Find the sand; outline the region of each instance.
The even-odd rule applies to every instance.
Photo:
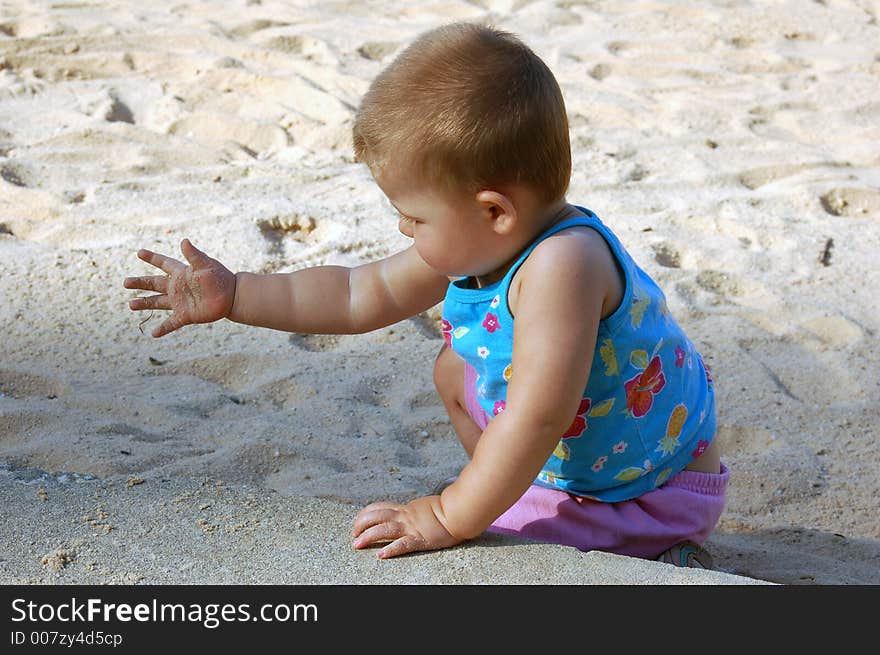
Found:
[[[386,2],[32,2],[5,0],[0,12],[0,583],[260,582],[353,583],[689,583],[880,584],[880,434],[875,407],[880,398],[877,291],[880,280],[880,4],[866,0],[771,3],[612,1]],[[568,199],[597,212],[665,291],[672,312],[698,345],[717,382],[721,444],[732,475],[728,506],[708,544],[718,571],[685,571],[653,562],[488,536],[451,550],[377,563],[371,551],[352,551],[346,533],[359,506],[378,499],[410,500],[459,470],[466,460],[432,386],[432,362],[442,340],[435,326],[440,308],[387,328],[356,336],[294,335],[224,322],[190,327],[156,341],[148,332],[162,319],[128,311],[123,277],[149,271],[134,255],[141,246],[178,257],[183,236],[234,270],[285,272],[316,264],[358,265],[406,247],[390,206],[351,152],[350,130],[355,108],[373,76],[421,31],[455,19],[488,22],[521,35],[557,74],[570,113],[574,171]]]

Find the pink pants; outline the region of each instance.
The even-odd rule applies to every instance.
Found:
[[[584,498],[565,492],[536,485],[530,486],[519,500],[489,527],[488,532],[516,535],[537,541],[573,546],[583,551],[598,550],[651,559],[680,542],[687,540],[702,544],[714,528],[724,510],[725,494],[729,478],[729,470],[722,462],[719,474],[683,470],[656,489],[628,501],[604,502]],[[465,395],[468,412],[482,431],[488,425],[489,417],[478,403],[475,392],[476,371],[466,364],[465,381]]]

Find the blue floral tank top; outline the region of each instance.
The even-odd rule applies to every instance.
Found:
[[[451,281],[443,305],[443,330],[446,341],[477,373],[476,396],[490,418],[505,410],[508,384],[512,376],[530,373],[512,370],[513,318],[507,303],[508,290],[514,274],[537,245],[547,237],[573,226],[588,226],[603,236],[625,275],[625,291],[619,308],[600,322],[591,371],[577,413],[534,483],[606,502],[628,500],[656,488],[704,452],[716,433],[713,379],[695,347],[670,314],[662,290],[633,260],[610,229],[590,210],[577,207],[586,214],[555,225],[535,239],[499,281],[483,288],[469,288],[470,277]]]

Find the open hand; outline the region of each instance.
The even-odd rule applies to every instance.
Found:
[[[236,276],[222,264],[196,248],[187,238],[181,242],[181,250],[189,265],[175,259],[144,249],[138,251],[137,256],[142,260],[164,271],[165,275],[159,275],[125,278],[124,288],[157,291],[156,295],[132,299],[129,304],[131,310],[171,310],[173,314],[151,332],[153,337],[160,337],[189,324],[212,322],[227,317],[231,311],[235,296]]]
[[[377,557],[384,559],[418,551],[441,549],[455,545],[462,541],[449,533],[441,521],[442,509],[439,496],[428,496],[416,499],[405,505],[389,502],[376,502],[365,507],[357,514],[351,534],[355,537],[353,545],[357,550],[380,543],[390,542],[377,553]]]

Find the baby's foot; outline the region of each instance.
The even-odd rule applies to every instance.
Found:
[[[710,554],[704,549],[693,541],[688,540],[680,543],[667,550],[655,559],[655,560],[681,567],[709,569],[713,569],[713,560]]]

